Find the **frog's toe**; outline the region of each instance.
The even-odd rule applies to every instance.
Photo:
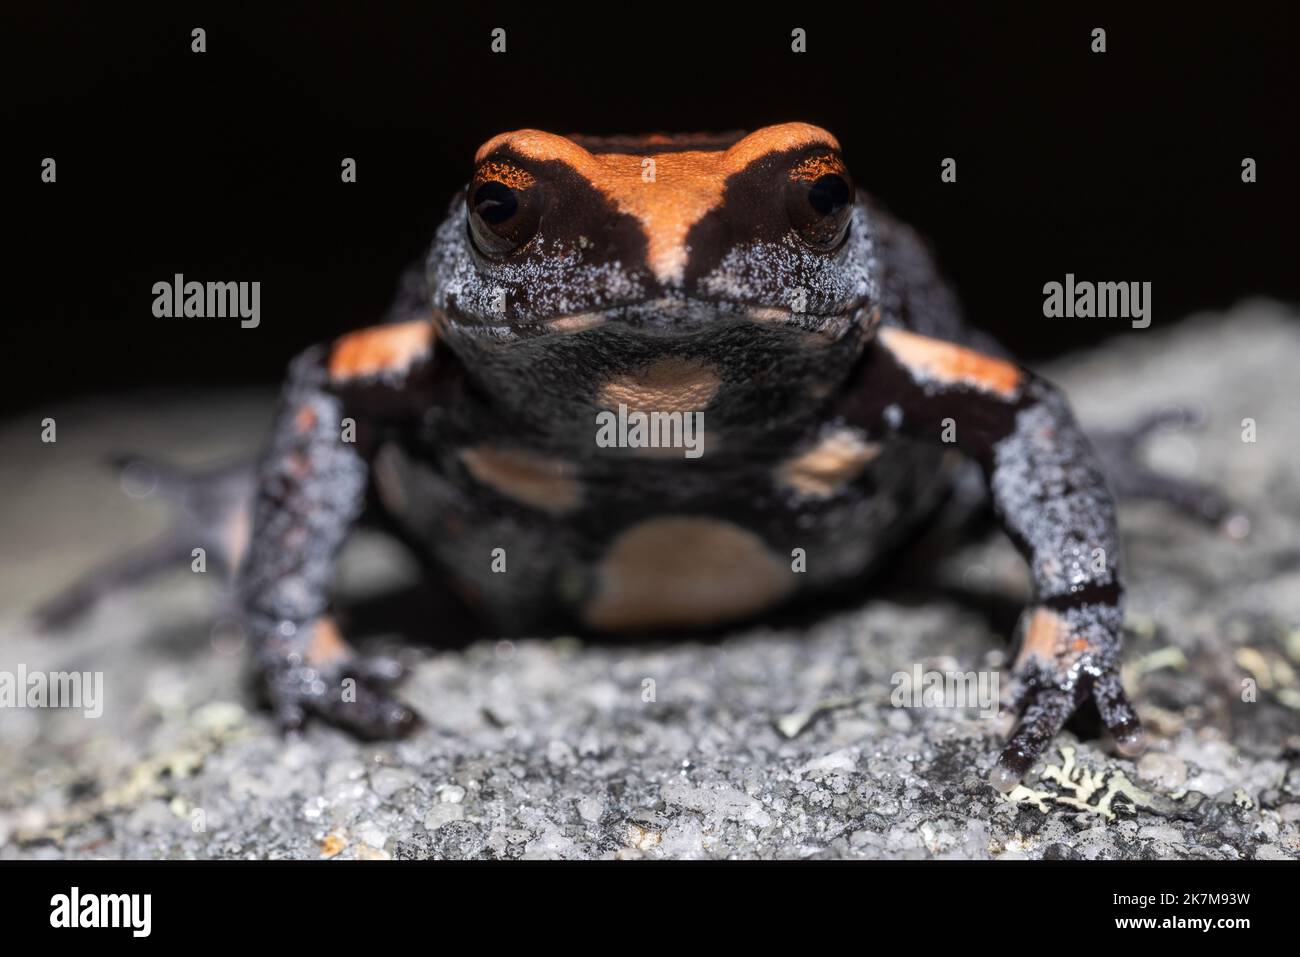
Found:
[[[1250,517],[1218,489],[1209,484],[1156,471],[1145,464],[1142,457],[1142,446],[1157,430],[1201,430],[1205,424],[1204,415],[1186,407],[1171,407],[1148,415],[1127,429],[1091,432],[1090,436],[1103,464],[1107,478],[1115,494],[1121,499],[1161,501],[1199,521],[1219,527],[1229,537],[1244,538],[1250,533]]]
[[[1024,713],[1016,729],[1004,748],[990,777],[990,783],[1000,791],[1009,792],[1020,782],[1033,764],[1057,735],[1074,710],[1076,697],[1070,692],[1059,688],[1037,687],[1024,694]]]
[[[388,688],[400,682],[406,676],[406,667],[397,658],[384,655],[368,655],[352,658],[340,668],[344,675],[380,688]]]
[[[383,656],[359,656],[342,663],[335,678],[341,692],[330,699],[322,714],[328,720],[366,739],[374,740],[404,737],[418,725],[418,718],[414,711],[388,692],[404,677],[405,669],[395,658]]]
[[[415,712],[391,694],[390,689],[403,677],[404,669],[394,658],[356,655],[334,662],[320,663],[288,657],[263,668],[263,682],[278,724],[286,731],[299,729],[312,717],[317,717],[368,740],[399,738],[411,732],[419,723]]]
[[[1232,537],[1244,537],[1249,531],[1250,519],[1216,488],[1194,480],[1177,478],[1147,469],[1135,462],[1129,465],[1130,473],[1111,476],[1121,498],[1161,501],[1203,523],[1219,527]]]
[[[322,717],[366,740],[384,740],[404,737],[418,726],[420,720],[413,710],[372,682],[357,680],[354,694],[332,699],[321,711]]]
[[[1137,757],[1145,750],[1146,738],[1135,710],[1130,703],[1122,688],[1118,674],[1113,670],[1104,672],[1093,682],[1092,695],[1102,719],[1115,741],[1117,750],[1127,758]]]
[[[1145,736],[1138,717],[1123,690],[1118,672],[1112,667],[1092,666],[1079,685],[1067,685],[1065,672],[1054,676],[1048,671],[1033,671],[1013,676],[1008,691],[1003,697],[1001,720],[1011,724],[1019,713],[1020,719],[989,777],[990,785],[1007,794],[1017,786],[1033,764],[1046,750],[1078,707],[1089,698],[1093,700],[1105,726],[1113,737],[1120,754],[1130,758],[1140,755],[1145,747]]]
[[[346,677],[339,682],[333,694],[301,694],[291,698],[282,697],[273,705],[277,722],[284,731],[301,729],[312,715],[366,740],[386,740],[404,737],[420,725],[418,717],[410,707],[372,682],[356,680],[352,685]]]
[[[306,721],[306,710],[296,700],[279,699],[272,704],[273,715],[277,726],[285,733],[301,730]]]
[[[988,778],[990,784],[1001,793],[1008,794],[1020,784],[1023,775],[998,762],[991,771]]]

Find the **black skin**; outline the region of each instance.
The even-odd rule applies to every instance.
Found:
[[[385,384],[371,382],[349,396],[327,386],[322,350],[310,350],[294,362],[271,448],[259,476],[255,539],[243,576],[242,594],[250,632],[277,716],[285,726],[298,726],[310,712],[370,738],[403,734],[414,722],[414,715],[388,693],[400,673],[391,663],[355,659],[324,670],[305,663],[310,625],[328,611],[334,557],[365,503],[365,462],[376,434],[410,420],[434,393],[431,362]],[[940,436],[945,418],[958,418],[959,447],[978,462],[996,490],[998,444],[1016,435],[1018,414],[1036,408],[1049,417],[1057,435],[1040,467],[1049,467],[1055,450],[1069,450],[1059,461],[1080,482],[1076,490],[1034,502],[1034,507],[1089,510],[1088,524],[1100,532],[1098,544],[1118,555],[1116,519],[1096,460],[1056,389],[1032,375],[1021,397],[1011,403],[976,389],[921,387],[886,349],[872,343],[839,403],[839,413],[875,436],[900,434],[922,439]],[[1109,573],[1104,581],[1070,591],[1053,577],[1036,580],[1037,602],[1061,613],[1078,612],[1092,625],[1084,654],[1057,662],[1031,660],[1017,671],[1005,703],[1024,719],[1003,752],[993,778],[999,786],[1018,781],[1079,705],[1092,698],[1106,725],[1125,751],[1136,751],[1140,741],[1139,722],[1120,685],[1118,674],[1122,588]],[[358,419],[359,442],[340,444],[337,425],[345,415]],[[1004,527],[1033,566],[1035,545],[1004,520]],[[345,676],[357,679],[356,702],[342,702],[336,688]],[[304,433],[296,423],[304,406],[319,410],[316,427]],[[994,492],[995,511],[1007,506]],[[281,631],[282,622],[293,623],[293,634]],[[903,412],[892,423],[891,406]]]
[[[1055,387],[1024,369],[1011,391],[910,367],[888,343],[895,330],[1001,357],[1000,347],[966,325],[924,249],[911,233],[862,200],[825,215],[853,216],[846,241],[821,250],[790,242],[791,216],[820,228],[827,193],[817,197],[815,215],[784,191],[786,173],[825,145],[766,154],[727,181],[725,201],[690,228],[691,258],[677,284],[647,277],[647,241],[641,227],[574,169],[556,160],[534,161],[508,144],[492,157],[527,171],[540,186],[521,188],[517,204],[496,184],[488,192],[492,214],[517,206],[517,219],[471,224],[475,192],[464,194],[439,232],[427,264],[408,275],[390,321],[438,316],[439,338],[432,351],[354,381],[331,379],[329,346],[309,348],[291,366],[269,447],[254,480],[252,544],[239,566],[238,598],[266,693],[282,726],[297,727],[313,714],[370,739],[402,735],[417,718],[390,693],[402,670],[392,661],[350,654],[320,655],[312,639],[329,615],[335,558],[371,499],[376,460],[386,445],[419,451],[462,509],[453,519],[462,528],[539,529],[540,549],[596,550],[601,526],[630,527],[629,503],[601,490],[626,486],[635,509],[652,500],[668,512],[723,513],[781,543],[796,517],[810,518],[829,548],[844,547],[844,526],[859,501],[883,501],[882,548],[898,545],[924,511],[913,486],[935,482],[946,432],[985,475],[995,516],[1031,567],[1035,595],[1025,617],[1027,640],[1006,689],[1004,708],[1019,720],[990,777],[996,787],[1010,791],[1078,707],[1091,700],[1124,754],[1141,749],[1141,729],[1117,677],[1123,621],[1118,530],[1110,485],[1127,496],[1163,498],[1209,522],[1225,519],[1229,507],[1215,492],[1154,475],[1137,464],[1138,443],[1160,418],[1130,433],[1100,436],[1106,469]],[[659,358],[697,357],[722,372],[726,384],[709,407],[710,422],[724,426],[722,449],[696,467],[641,460],[632,467],[597,455],[591,447],[590,395],[612,375]],[[506,438],[576,463],[591,481],[591,512],[552,522],[471,485],[454,461],[455,441]],[[839,499],[814,504],[783,499],[771,489],[770,471],[826,424],[850,427],[888,449]],[[542,335],[547,320],[577,314],[604,314],[610,326],[572,336]],[[142,576],[155,560],[188,553],[196,532],[143,556],[110,584]],[[65,619],[104,589],[92,576],[50,613]],[[791,286],[808,287],[809,312],[770,321]],[[521,319],[498,341],[501,318],[490,305],[502,287]],[[517,243],[485,255],[470,234],[490,228]],[[742,289],[743,301],[717,300],[717,288]],[[447,527],[436,525],[414,536],[438,538]],[[536,621],[535,608],[522,606],[521,623]],[[346,420],[356,423],[349,441],[342,438]],[[527,242],[538,229],[551,244]]]

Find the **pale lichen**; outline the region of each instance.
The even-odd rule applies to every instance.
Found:
[[[1041,779],[1056,784],[1056,790],[1036,790],[1022,784],[1003,798],[1012,803],[1031,805],[1046,814],[1053,806],[1074,809],[1112,821],[1117,817],[1114,802],[1116,798],[1125,798],[1133,809],[1139,807],[1155,809],[1162,803],[1157,796],[1137,786],[1120,770],[1095,770],[1078,765],[1075,760],[1076,748],[1062,745],[1059,749],[1062,761],[1060,765],[1050,765],[1041,773]]]

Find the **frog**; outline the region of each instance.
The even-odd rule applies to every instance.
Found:
[[[1132,451],[1160,416],[1116,440],[1109,464],[1078,424],[1063,393],[968,321],[925,240],[855,185],[837,138],[814,124],[791,122],[733,134],[562,135],[524,128],[492,137],[477,150],[468,183],[454,195],[426,255],[403,278],[395,304],[382,321],[306,349],[291,362],[265,454],[253,470],[218,471],[190,484],[184,532],[117,566],[116,585],[205,540],[230,571],[257,675],[274,714],[285,729],[319,718],[370,740],[403,736],[420,722],[398,693],[404,669],[393,657],[361,654],[341,635],[333,603],[337,558],[353,529],[373,514],[421,556],[431,580],[502,635],[562,624],[604,636],[732,627],[849,583],[869,583],[945,506],[960,475],[978,474],[990,513],[1026,561],[1034,592],[1017,625],[1018,648],[1001,696],[1007,735],[988,778],[1003,793],[1013,790],[1078,709],[1091,702],[1121,755],[1135,757],[1145,746],[1141,722],[1120,681],[1124,584],[1115,492],[1165,498],[1203,519],[1222,520],[1229,508],[1216,492],[1146,471]],[[697,454],[665,444],[600,441],[602,415],[699,424]],[[82,584],[60,609],[82,606],[103,584]]]

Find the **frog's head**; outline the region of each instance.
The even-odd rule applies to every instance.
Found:
[[[508,337],[580,330],[614,320],[666,330],[719,317],[742,316],[821,329],[869,304],[869,229],[836,140],[820,127],[791,122],[747,134],[592,138],[522,130],[495,136],[478,150],[474,175],[440,234],[433,261],[442,308],[453,325]]]
[[[870,213],[855,191],[835,137],[816,126],[791,122],[746,134],[595,138],[521,130],[496,136],[479,149],[472,179],[440,229],[429,263],[436,319],[451,348],[471,354],[478,372],[538,376],[543,360],[610,355],[612,364],[721,351],[748,361],[726,364],[733,380],[789,357],[797,344],[810,366],[822,360],[822,375],[832,376],[855,355],[876,314]],[[827,364],[828,351],[844,358]]]

